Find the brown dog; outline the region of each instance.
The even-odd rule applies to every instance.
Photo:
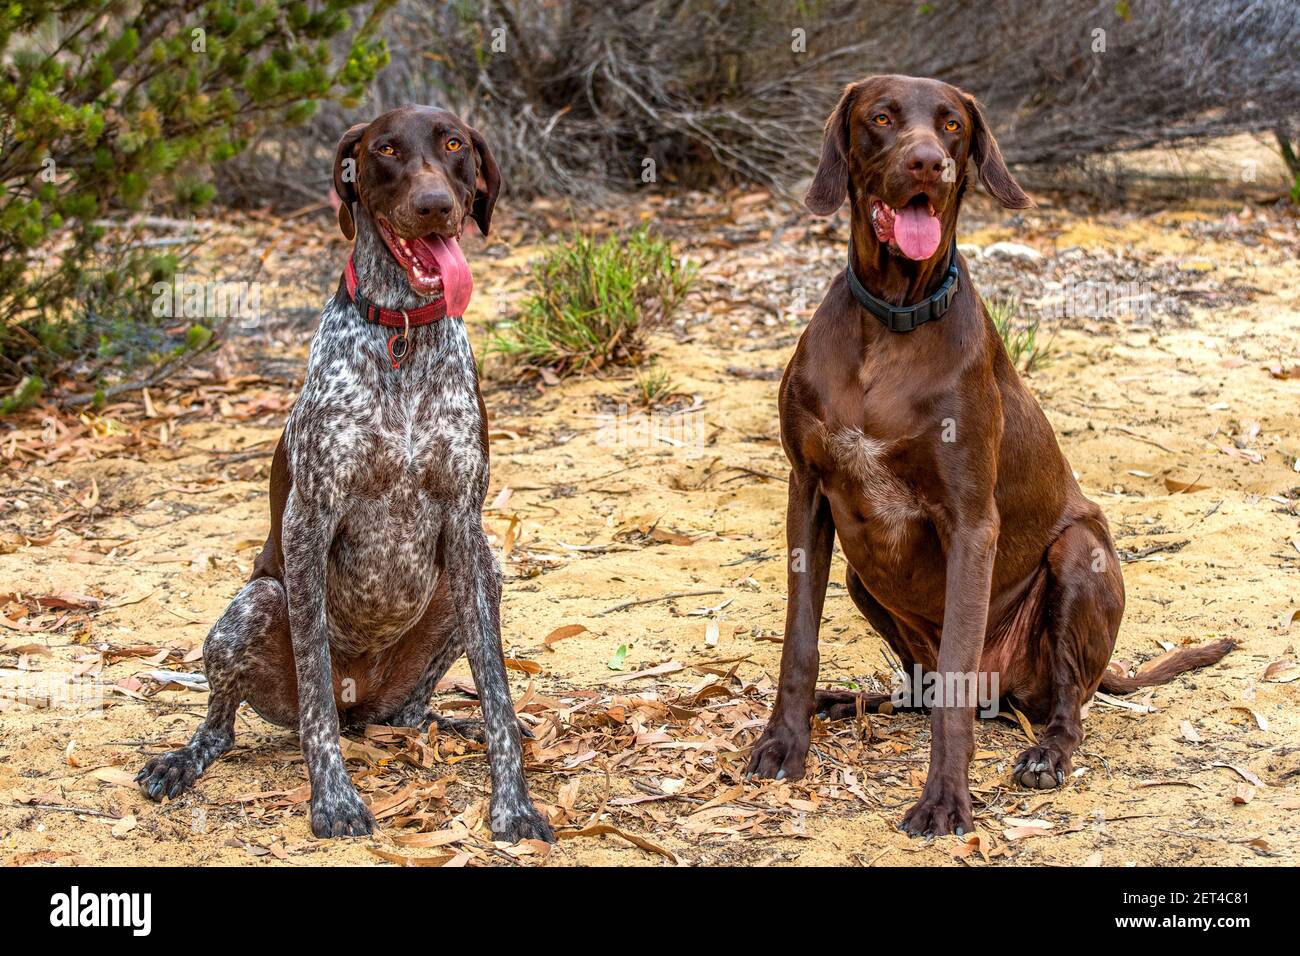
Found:
[[[1022,787],[1062,786],[1082,735],[1080,709],[1100,686],[1123,692],[1220,659],[1232,642],[1176,652],[1137,677],[1106,676],[1125,602],[1120,566],[1104,515],[1081,492],[1044,415],[1018,376],[955,248],[956,223],[971,159],[986,190],[1008,209],[1032,205],[1010,173],[974,99],[942,81],[879,75],[849,86],[827,123],[820,165],[805,202],[816,215],[831,215],[848,197],[851,208],[850,271],[837,277],[800,341],[779,389],[782,441],[791,465],[787,522],[789,600],[778,694],[770,721],[753,751],[748,773],[762,777],[802,777],[815,711],[834,719],[882,707],[892,696],[817,691],[818,636],[835,534],[849,564],[847,587],[853,601],[899,657],[907,672],[936,677],[941,688],[990,686],[1046,729],[1018,759],[1013,774]],[[920,800],[903,818],[903,828],[916,836],[973,830],[968,770],[974,747],[974,698],[951,690],[924,704],[933,713],[930,773]]]

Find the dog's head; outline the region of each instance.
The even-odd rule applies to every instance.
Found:
[[[373,223],[389,253],[405,272],[412,291],[421,296],[445,295],[450,310],[462,296],[468,302],[468,269],[457,242],[467,219],[473,218],[484,237],[488,234],[492,213],[501,185],[500,171],[482,136],[449,111],[425,106],[405,106],[383,114],[371,122],[351,127],[341,138],[335,156],[334,187],[341,201],[338,213],[340,228],[349,240],[355,236],[359,220]],[[353,204],[360,206],[366,216],[354,215]]]
[[[895,254],[920,262],[942,254],[941,236],[952,233],[965,184],[968,159],[974,162],[980,182],[1006,208],[1023,208],[1033,205],[1008,171],[998,146],[974,98],[951,85],[936,80],[894,75],[874,76],[848,86],[826,125],[820,164],[804,203],[817,215],[831,215],[849,197],[853,216],[869,217],[876,240]]]

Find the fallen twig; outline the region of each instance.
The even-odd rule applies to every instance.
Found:
[[[723,594],[723,590],[714,589],[690,592],[675,592],[651,598],[639,599],[618,604],[597,613],[593,616],[601,616],[628,608],[681,598]]]

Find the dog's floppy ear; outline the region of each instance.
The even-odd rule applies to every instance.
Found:
[[[493,210],[501,188],[502,182],[499,168],[484,138],[478,131],[471,128],[469,132],[476,156],[477,169],[475,191],[471,214],[484,238],[488,235]]]
[[[337,147],[334,165],[334,189],[340,200],[338,219],[341,231],[349,241],[355,237],[355,224],[353,220],[352,205],[360,200],[357,184],[357,167],[355,151],[369,124],[361,123],[353,126],[344,133]]]
[[[964,94],[963,98],[972,121],[971,158],[975,162],[979,180],[990,194],[1005,208],[1018,209],[1031,207],[1035,204],[1024,192],[1008,170],[997,142],[990,129],[977,102],[972,96]]]
[[[849,84],[826,123],[820,161],[815,177],[804,198],[805,206],[816,215],[829,216],[839,208],[847,197],[848,172],[849,127],[851,114],[858,90],[858,84]]]

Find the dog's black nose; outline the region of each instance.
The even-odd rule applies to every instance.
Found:
[[[906,168],[915,178],[923,182],[930,181],[942,173],[945,154],[937,145],[925,144],[914,147],[909,153],[906,160]]]
[[[418,216],[425,217],[433,215],[448,216],[452,213],[454,202],[450,193],[444,190],[431,190],[421,191],[414,199],[413,203]]]

